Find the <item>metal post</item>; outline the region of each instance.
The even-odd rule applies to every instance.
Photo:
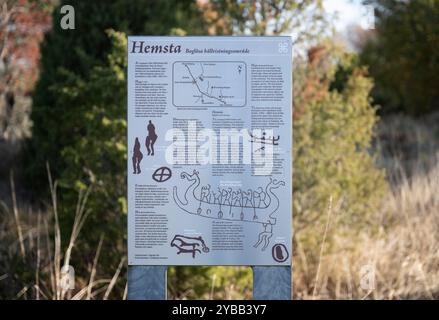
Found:
[[[128,300],[166,300],[167,281],[166,278],[167,266],[129,266],[128,273]],[[291,267],[263,267],[255,266],[253,269],[253,300],[290,300],[292,297]]]
[[[128,300],[166,300],[167,284],[166,273],[167,275],[167,266],[129,266],[128,271]]]
[[[284,267],[263,267],[255,266],[253,269],[253,300],[292,300],[292,283],[291,278],[292,274],[292,270],[290,266]]]

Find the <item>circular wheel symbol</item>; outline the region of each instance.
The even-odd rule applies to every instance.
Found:
[[[289,255],[288,251],[285,245],[281,244],[275,244],[272,249],[272,253],[273,259],[277,262],[281,263],[286,261],[288,259]]]
[[[155,171],[152,176],[152,179],[157,182],[164,182],[170,179],[172,175],[172,174],[171,170],[167,167],[161,167],[156,170]]]

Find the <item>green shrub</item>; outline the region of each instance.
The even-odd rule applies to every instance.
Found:
[[[353,56],[322,46],[310,50],[309,61],[296,61],[294,99],[294,137],[293,156],[294,160],[293,183],[293,193],[295,238],[310,255],[310,259],[317,258],[327,217],[328,207],[331,197],[338,216],[332,222],[337,221],[337,228],[331,228],[334,232],[329,234],[329,241],[333,233],[349,233],[353,235],[371,225],[376,217],[375,213],[386,185],[383,172],[375,167],[374,157],[369,153],[377,117],[369,96],[372,85],[372,81],[361,68],[353,66],[356,60]]]
[[[174,267],[169,269],[168,274],[168,292],[171,299],[238,299],[251,299],[252,295],[252,272],[250,267],[229,267],[223,266],[211,267],[201,266],[199,267]]]
[[[73,223],[75,208],[77,200],[77,192],[88,188],[92,189],[87,202],[87,209],[90,213],[78,244],[81,250],[75,250],[77,261],[82,261],[94,251],[101,235],[105,237],[100,261],[104,272],[114,267],[122,254],[126,253],[126,179],[125,175],[126,165],[126,78],[125,71],[127,63],[126,58],[126,34],[111,31],[109,34],[113,41],[113,48],[107,59],[107,65],[92,67],[89,78],[85,79],[78,75],[65,71],[65,78],[69,80],[53,86],[53,90],[58,92],[57,99],[61,104],[68,106],[75,105],[75,116],[71,115],[71,119],[76,125],[70,123],[73,127],[80,128],[80,132],[72,132],[75,137],[71,143],[60,150],[59,155],[65,165],[59,177],[59,185],[63,188],[60,194],[62,204],[60,217],[60,221],[62,230],[68,230]],[[86,262],[74,268],[86,267]]]
[[[82,262],[76,269],[87,268],[91,261],[101,234],[105,235],[101,256],[99,272],[111,275],[121,256],[126,253],[126,81],[126,34],[111,31],[112,45],[101,39],[108,59],[102,60],[100,55],[79,59],[80,69],[66,63],[63,68],[49,68],[43,72],[43,80],[37,90],[41,99],[36,101],[34,118],[37,128],[33,143],[36,166],[48,161],[56,163],[53,167],[64,189],[60,218],[62,229],[68,229],[72,222],[77,199],[77,190],[93,188],[87,203],[90,215],[83,230],[72,260]],[[339,56],[330,56],[323,49],[324,57],[308,62],[296,61],[294,100],[295,105],[294,138],[294,221],[296,229],[295,237],[312,255],[321,240],[322,225],[325,221],[328,199],[332,196],[335,204],[340,204],[342,214],[339,218],[342,227],[350,232],[358,231],[372,221],[373,213],[385,184],[382,173],[374,167],[373,158],[368,151],[373,134],[373,127],[377,119],[369,99],[371,83],[362,70],[354,67]],[[218,281],[215,286],[227,286],[232,280],[244,295],[248,297],[250,269],[228,269],[223,267],[177,268],[170,269],[170,288],[172,296],[183,296],[182,291],[193,288],[188,296],[194,298],[206,295],[212,287],[212,276],[216,273]],[[337,78],[334,70],[337,65],[342,66]],[[75,55],[83,54],[80,44]],[[320,54],[318,49],[314,54]]]
[[[63,1],[53,11],[53,28],[46,36],[42,46],[41,75],[33,95],[32,118],[33,124],[32,137],[27,145],[25,171],[35,200],[46,199],[48,189],[45,165],[49,163],[53,177],[60,181],[60,222],[64,237],[62,243],[67,244],[76,208],[77,191],[91,186],[92,190],[87,206],[90,214],[74,253],[75,268],[79,272],[86,271],[92,262],[101,233],[104,237],[99,272],[110,278],[122,255],[126,254],[126,120],[126,69],[125,34],[165,35],[182,30],[189,33],[199,34],[204,32],[203,22],[199,18],[201,14],[194,0],[176,0],[162,1],[134,0],[128,3],[124,0]],[[59,23],[62,16],[59,9],[64,3],[75,7],[75,30],[62,30]],[[108,29],[122,30],[126,33],[110,33],[113,43],[106,33]]]
[[[361,49],[361,59],[363,63],[369,66],[371,76],[375,78],[375,86],[373,90],[373,96],[384,112],[394,112],[401,111],[410,115],[420,115],[439,110],[439,0],[416,0],[406,1],[384,0],[369,0],[376,8],[376,28]]]
[[[328,201],[332,197],[334,206],[338,206],[337,232],[354,234],[367,228],[374,222],[376,210],[385,185],[383,172],[375,168],[374,158],[370,153],[370,146],[377,117],[369,97],[372,82],[361,68],[351,66],[356,61],[345,55],[332,55],[323,47],[310,52],[311,60],[307,63],[297,61],[295,71],[294,156],[294,214],[295,238],[310,255],[311,260],[316,258],[327,216]],[[82,244],[86,252],[93,251],[93,247],[102,232],[108,240],[102,259],[104,265],[113,266],[118,262],[114,258],[125,252],[126,200],[125,174],[126,154],[126,77],[124,71],[126,67],[126,38],[123,33],[109,32],[114,44],[106,65],[93,68],[87,81],[72,74],[67,75],[70,81],[55,89],[59,92],[58,100],[67,105],[76,104],[79,111],[74,119],[83,126],[81,136],[73,144],[62,149],[60,154],[67,164],[61,176],[62,186],[84,189],[91,184],[93,191],[88,201],[88,208],[92,212],[83,232],[86,236]],[[178,276],[170,282],[174,296],[192,287],[189,297],[197,297],[210,288],[213,274],[217,274],[219,284],[230,278],[230,272],[235,275],[236,281],[246,283],[251,274],[249,270],[242,270],[237,273],[226,268],[177,268],[170,270],[171,277]],[[65,208],[70,209],[76,201],[76,194],[72,193],[71,205]],[[71,224],[70,219],[64,219],[65,223]],[[344,72],[345,76],[335,76]]]
[[[65,87],[79,81],[90,82],[90,75],[96,66],[105,66],[112,44],[104,30],[111,29],[122,31],[128,34],[168,35],[179,27],[189,33],[199,34],[204,31],[199,12],[194,0],[171,0],[165,1],[133,0],[128,2],[124,0],[95,0],[91,1],[75,0],[64,0],[53,10],[53,23],[52,30],[46,34],[41,50],[41,74],[32,97],[33,101],[31,118],[33,123],[32,138],[29,142],[26,163],[27,177],[34,188],[34,193],[47,189],[46,162],[49,160],[54,177],[58,177],[64,170],[67,165],[60,153],[66,147],[71,147],[77,142],[78,136],[83,136],[85,131],[80,113],[88,110],[79,100],[75,100],[73,96],[68,101],[66,97],[60,97]],[[67,4],[75,7],[75,30],[62,30],[59,23],[63,15],[60,12],[60,7]]]

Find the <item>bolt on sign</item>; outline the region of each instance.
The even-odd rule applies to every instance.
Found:
[[[292,46],[290,37],[128,37],[128,251],[129,265],[291,265],[292,213]]]

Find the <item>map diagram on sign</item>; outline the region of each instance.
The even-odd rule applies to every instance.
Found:
[[[178,61],[173,64],[173,103],[175,107],[242,107],[246,105],[246,87],[247,70],[245,62],[236,62],[226,61],[222,62],[192,61]]]

